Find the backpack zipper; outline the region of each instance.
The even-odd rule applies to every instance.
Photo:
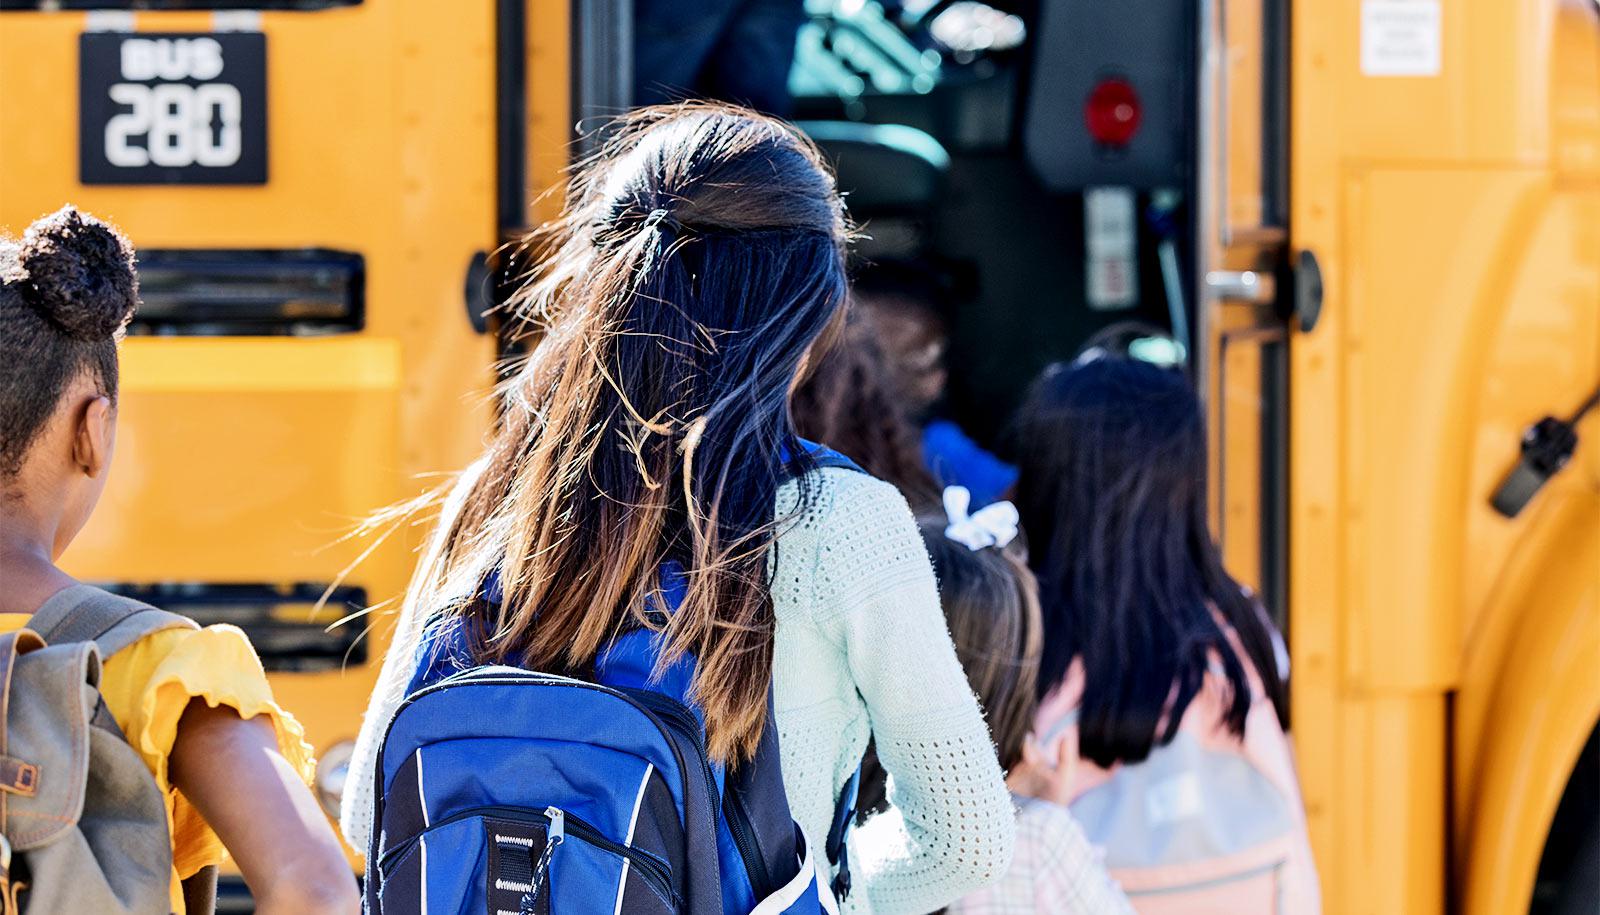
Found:
[[[628,860],[633,868],[666,900],[677,906],[681,902],[671,886],[671,873],[668,865],[649,852],[613,841],[586,821],[557,807],[550,806],[537,813],[530,808],[491,805],[465,808],[435,823],[386,852],[376,866],[381,877],[387,877],[389,868],[428,834],[453,823],[476,817],[491,817],[534,825],[545,824],[548,845],[558,845],[569,835],[592,846]]]
[[[749,814],[737,791],[728,791],[723,797],[724,801],[731,797],[733,803],[721,804],[721,813],[750,878],[757,899],[764,898],[772,892],[771,879],[757,842]],[[695,741],[707,782],[709,797],[718,798],[714,776],[701,735],[699,720],[681,703],[664,694],[645,689],[629,689],[625,691],[650,710],[674,722]]]
[[[729,825],[732,836],[754,884],[755,895],[758,900],[766,898],[774,891],[769,874],[755,838],[751,819],[741,794],[736,790],[729,790],[724,807],[724,816]]]

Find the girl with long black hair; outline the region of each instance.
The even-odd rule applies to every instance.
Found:
[[[1018,504],[1040,588],[1044,623],[1036,730],[1048,749],[1060,753],[1076,745],[1081,764],[1055,794],[1072,808],[1093,841],[1107,847],[1108,865],[1141,913],[1226,910],[1237,913],[1316,911],[1318,896],[1291,754],[1285,736],[1287,662],[1280,639],[1257,600],[1227,572],[1208,525],[1207,448],[1203,408],[1183,373],[1135,360],[1099,356],[1050,370],[1036,383],[1018,419]]]

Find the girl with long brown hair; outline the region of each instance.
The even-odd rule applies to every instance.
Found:
[[[831,177],[809,142],[779,122],[726,106],[687,105],[640,110],[622,121],[602,151],[575,175],[565,215],[537,241],[554,253],[537,268],[520,305],[545,328],[543,339],[505,390],[503,421],[485,455],[457,481],[415,578],[352,764],[343,826],[358,848],[367,841],[373,754],[409,680],[428,659],[428,634],[453,624],[472,634],[472,663],[501,661],[543,670],[585,671],[609,639],[630,627],[658,627],[669,652],[698,658],[690,695],[705,719],[710,755],[733,767],[750,756],[774,711],[790,808],[812,847],[823,847],[839,793],[853,774],[871,733],[893,781],[893,813],[873,819],[850,836],[854,911],[929,912],[1004,872],[1013,832],[1009,804],[979,708],[966,684],[941,615],[931,568],[907,503],[892,486],[851,470],[815,469],[792,478],[789,462],[808,453],[793,431],[788,395],[845,306],[847,221]],[[682,600],[665,621],[647,612],[660,599],[661,568],[671,563],[685,572]],[[494,604],[475,599],[492,573],[505,597]]]

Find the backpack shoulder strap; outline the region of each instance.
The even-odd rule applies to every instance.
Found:
[[[57,593],[34,613],[28,624],[48,643],[94,642],[103,658],[107,658],[147,636],[160,631],[179,628],[198,628],[192,620],[89,585],[75,585]]]
[[[836,899],[842,901],[848,896],[851,886],[851,875],[848,857],[848,837],[856,818],[859,789],[862,773],[860,763],[839,794],[827,837],[825,851],[828,861],[838,869],[830,887]],[[867,471],[847,456],[826,446],[801,439],[800,444],[805,456],[792,456],[786,461],[790,474],[797,477],[809,470],[840,469],[868,475]]]
[[[815,469],[819,470],[831,468],[848,470],[859,473],[866,474],[865,470],[850,458],[826,446],[807,441],[801,440],[800,444],[805,453],[803,458],[797,455],[788,458],[786,462],[791,475],[797,476],[808,470]]]
[[[31,763],[11,757],[8,751],[7,728],[13,672],[17,656],[42,646],[40,639],[31,630],[23,629],[0,637],[0,842],[8,822],[7,796],[11,793],[33,796],[37,788],[38,768]],[[9,846],[0,845],[0,871],[0,882],[9,878]]]

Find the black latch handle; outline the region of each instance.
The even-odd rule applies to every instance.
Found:
[[[1576,427],[1586,414],[1600,404],[1600,388],[1597,388],[1573,414],[1565,420],[1550,416],[1544,417],[1526,431],[1521,444],[1521,457],[1499,486],[1491,499],[1492,508],[1507,518],[1515,518],[1551,478],[1568,464],[1578,445]]]

